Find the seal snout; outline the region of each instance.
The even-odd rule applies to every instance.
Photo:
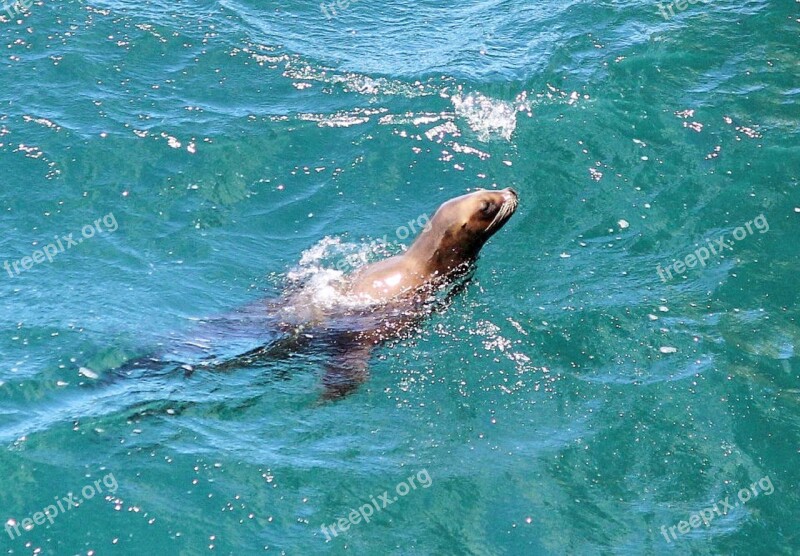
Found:
[[[517,192],[512,188],[507,188],[493,193],[496,212],[493,218],[484,231],[487,237],[494,233],[498,229],[503,226],[506,222],[515,212],[519,204]]]
[[[519,203],[519,196],[517,192],[513,188],[509,187],[501,191],[503,202],[503,206],[508,208],[509,214],[506,216],[510,217],[516,209]]]

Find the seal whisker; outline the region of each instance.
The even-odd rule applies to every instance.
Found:
[[[499,224],[504,223],[509,216],[513,213],[517,206],[518,201],[514,200],[509,200],[503,204],[493,220],[486,228],[486,232],[490,232]]]

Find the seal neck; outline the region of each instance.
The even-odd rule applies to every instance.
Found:
[[[448,231],[442,232],[431,229],[422,232],[407,251],[406,256],[410,257],[419,263],[422,268],[420,270],[427,276],[443,276],[448,275],[475,259],[480,246],[476,249],[470,242],[458,241],[447,241],[453,235]]]

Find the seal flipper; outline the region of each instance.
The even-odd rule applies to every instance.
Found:
[[[326,372],[322,380],[325,390],[321,400],[330,401],[342,398],[354,392],[369,376],[369,361],[373,346],[369,342],[353,342],[341,343],[337,345],[333,355],[326,365]]]

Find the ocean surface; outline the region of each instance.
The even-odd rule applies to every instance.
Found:
[[[711,1],[660,7],[651,1],[516,1],[258,2],[254,0],[141,1],[29,0],[0,8],[0,509],[2,554],[341,554],[396,555],[800,554],[800,328],[798,307],[800,208],[800,3],[791,0]],[[112,381],[112,369],[193,334],[201,322],[279,295],[288,283],[318,280],[322,299],[331,274],[402,250],[414,236],[408,224],[473,188],[515,188],[521,197],[518,212],[486,245],[468,287],[409,336],[384,345],[371,356],[371,377],[356,393],[333,403],[320,403],[324,358],[313,352],[219,372],[154,372]],[[233,356],[270,332],[257,330],[220,348]]]

